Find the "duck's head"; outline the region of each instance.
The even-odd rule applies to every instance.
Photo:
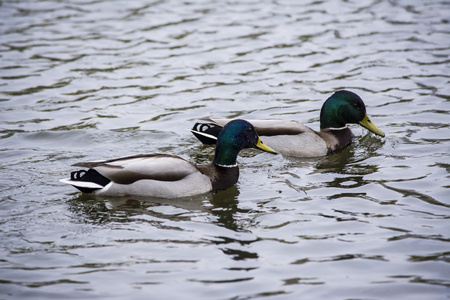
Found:
[[[331,128],[335,129],[345,127],[346,124],[353,123],[359,124],[375,134],[384,137],[384,133],[373,123],[371,121],[366,113],[366,108],[364,103],[360,97],[354,93],[346,90],[342,90],[336,92],[326,100],[321,109],[320,117],[321,129]]]
[[[259,137],[254,127],[248,121],[237,119],[232,121],[223,127],[217,139],[214,161],[215,165],[228,166],[232,166],[236,165],[236,161],[239,151],[245,148],[256,148],[270,153],[277,154],[277,152],[263,143]]]

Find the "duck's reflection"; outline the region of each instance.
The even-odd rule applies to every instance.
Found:
[[[77,193],[72,199],[68,201],[69,209],[79,221],[90,223],[103,224],[109,222],[134,222],[139,215],[148,215],[155,216],[162,220],[166,219],[171,221],[190,220],[201,214],[207,213],[215,217],[207,219],[221,226],[233,230],[238,230],[234,216],[238,209],[238,200],[239,192],[238,187],[234,186],[226,190],[192,197],[169,199],[138,197],[105,197],[88,194]],[[169,208],[170,213],[164,213],[159,208],[164,206]]]
[[[217,236],[212,231],[210,236],[198,237],[202,240],[209,240],[211,244],[216,244],[223,253],[229,256],[234,260],[254,259],[258,257],[257,253],[247,252],[241,247],[258,239],[239,239],[234,232],[247,231],[236,219],[236,214],[243,211],[239,207],[238,197],[240,193],[238,188],[235,186],[226,190],[195,197],[172,199],[153,199],[138,197],[102,197],[86,194],[78,194],[72,199],[68,201],[69,209],[78,221],[87,223],[103,225],[110,223],[131,223],[144,220],[153,226],[168,230],[184,231],[183,222],[206,222],[215,224],[231,231],[217,230]]]

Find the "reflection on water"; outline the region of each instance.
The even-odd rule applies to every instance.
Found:
[[[1,1],[0,6],[0,169],[1,240],[0,299],[88,299],[92,298],[161,299],[304,299],[386,299],[445,299],[450,293],[448,264],[449,170],[448,110],[449,3],[440,1],[333,1],[274,1],[270,2],[240,1],[115,1],[113,6],[107,1]],[[297,159],[243,150],[238,160],[241,172],[238,185],[225,191],[175,200],[132,197],[118,198],[83,195],[59,183],[73,163],[147,152],[166,152],[181,156],[195,163],[209,163],[215,148],[200,145],[187,130],[197,118],[208,116],[258,119],[269,118],[296,120],[318,130],[320,109],[324,100],[338,89],[351,89],[364,99],[370,117],[387,135],[382,139],[354,125],[355,142],[336,155],[318,158]]]
[[[231,230],[238,231],[239,228],[232,216],[238,212],[245,214],[246,210],[238,209],[238,202],[239,190],[235,186],[224,191],[202,195],[197,198],[190,197],[186,198],[169,199],[157,198],[136,197],[132,196],[126,197],[106,197],[79,193],[67,202],[69,211],[78,216],[81,222],[97,224],[102,224],[110,222],[133,222],[134,218],[144,214],[150,216],[156,217],[162,220],[167,219],[173,221],[189,220],[192,212],[205,212],[218,218],[210,221]],[[160,207],[172,207],[177,213],[172,212],[165,214],[158,210]]]

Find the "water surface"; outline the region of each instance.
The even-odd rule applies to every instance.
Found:
[[[449,240],[449,105],[450,3],[443,1],[333,1],[0,1],[0,221],[0,299],[437,299],[450,297]],[[317,129],[322,101],[338,89],[349,89],[362,97],[373,122],[387,134],[381,139],[354,125],[355,143],[331,157],[296,159],[245,150],[239,158],[241,176],[237,186],[218,193],[173,200],[129,197],[107,198],[84,195],[57,181],[72,171],[71,163],[145,152],[169,152],[199,164],[211,160],[214,149],[200,145],[188,130],[199,116],[294,119]]]

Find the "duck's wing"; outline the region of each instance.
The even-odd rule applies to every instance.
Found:
[[[254,126],[258,134],[262,137],[266,136],[297,135],[305,133],[314,133],[314,131],[308,127],[300,123],[294,121],[280,120],[246,120]],[[222,127],[223,127],[233,119],[222,119],[202,118],[200,122],[197,122],[191,130],[196,137],[204,144],[215,144],[218,135]]]
[[[248,120],[255,128],[259,136],[265,136],[290,135],[296,135],[312,131],[310,128],[300,123],[294,121],[284,120]],[[223,119],[213,119],[220,123],[224,122]]]
[[[115,183],[124,184],[130,184],[142,179],[150,179],[160,181],[178,181],[193,173],[198,171],[195,166],[180,157],[172,155],[155,153],[157,154],[142,154],[111,159],[102,161],[84,162],[74,164],[73,166],[85,167],[96,171],[106,178]]]

